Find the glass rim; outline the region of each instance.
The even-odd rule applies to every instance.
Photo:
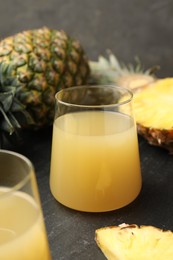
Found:
[[[32,173],[34,169],[32,162],[25,156],[19,153],[13,151],[2,149],[0,149],[0,154],[4,154],[10,155],[17,158],[17,159],[21,159],[27,166],[28,168],[27,175],[23,177],[20,181],[11,187],[6,187],[10,189],[6,191],[1,194],[0,195],[0,199],[7,196],[10,196],[10,194],[21,189],[23,187],[24,187],[27,182],[31,179]],[[0,186],[1,188],[1,184]]]
[[[116,85],[108,84],[104,84],[100,85],[101,84],[97,85],[87,85],[73,86],[68,88],[62,89],[57,92],[56,92],[55,96],[55,100],[59,101],[57,102],[59,103],[66,106],[76,107],[83,108],[101,108],[118,107],[124,105],[131,102],[133,98],[133,93],[130,89]],[[126,92],[129,96],[130,97],[121,102],[117,103],[105,104],[97,105],[93,105],[87,104],[89,105],[81,104],[76,104],[71,102],[67,102],[62,100],[59,98],[58,97],[61,93],[65,92],[69,92],[74,90],[77,89],[81,89],[86,88],[84,89],[91,88],[106,88],[104,87],[111,88],[115,88],[117,89],[126,91]]]

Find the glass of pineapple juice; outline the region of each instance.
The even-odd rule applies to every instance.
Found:
[[[15,152],[4,150],[0,150],[0,259],[5,260],[49,260],[51,259],[49,247],[41,208],[35,176],[34,169],[30,161],[25,157]]]
[[[114,210],[122,207],[133,201],[138,195],[141,189],[141,181],[140,162],[136,127],[132,109],[133,94],[127,89],[121,87],[108,85],[106,86],[87,86],[73,87],[61,90],[55,95],[55,115],[53,131],[51,159],[50,176],[50,188],[53,195],[60,203],[70,208],[81,211],[90,212],[102,212]]]

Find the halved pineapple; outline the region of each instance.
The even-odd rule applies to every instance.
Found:
[[[166,148],[171,153],[173,153],[173,78],[167,78],[163,79],[157,80],[156,81],[140,89],[134,93],[134,111],[138,129],[138,133],[146,138],[150,144]]]
[[[91,70],[91,81],[98,84],[114,84],[131,89],[134,93],[134,112],[137,124],[138,133],[142,135],[149,143],[153,145],[158,146],[165,148],[173,155],[173,78],[158,79],[153,73],[158,67],[156,66],[148,70],[144,70],[138,61],[136,67],[132,65],[126,65],[122,64],[117,60],[116,56],[109,52],[107,59],[100,55],[98,62],[90,61],[89,65]]]
[[[101,228],[96,230],[96,240],[97,244],[104,254],[108,260],[169,260],[173,260],[173,233],[170,231],[164,231],[158,228],[151,226],[138,226],[134,224],[130,225],[126,224],[122,224],[117,226]]]

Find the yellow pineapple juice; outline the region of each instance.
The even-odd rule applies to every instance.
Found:
[[[70,113],[57,118],[54,123],[53,133],[50,184],[51,191],[55,198],[61,203],[71,208],[83,211],[94,212],[100,212],[113,210],[125,206],[135,199],[139,193],[141,188],[141,179],[139,157],[137,135],[135,126],[132,118],[126,115],[120,113],[97,111],[90,111],[88,112],[82,112]]]
[[[7,191],[13,192],[6,188],[0,188],[0,194],[1,198],[0,205],[0,259],[5,260],[50,260],[49,249],[42,217],[37,205],[34,201],[32,197],[23,192],[13,191],[14,192],[13,196],[8,196]]]

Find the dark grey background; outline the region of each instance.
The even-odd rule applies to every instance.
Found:
[[[24,30],[46,26],[55,29],[62,29],[80,41],[90,59],[97,59],[99,54],[105,54],[105,49],[111,49],[121,61],[128,63],[133,62],[135,55],[139,57],[146,68],[156,65],[160,65],[162,69],[157,73],[159,77],[173,76],[173,0],[157,0],[153,1],[147,0],[30,0],[0,0],[0,39]],[[135,202],[124,208],[113,212],[100,214],[93,214],[77,212],[64,207],[54,200],[50,193],[49,184],[49,174],[52,128],[37,132],[32,132],[26,133],[22,147],[13,147],[12,150],[17,151],[25,155],[33,162],[36,172],[42,204],[53,260],[100,260],[105,259],[94,242],[95,230],[100,227],[120,224],[124,222],[129,223],[135,223],[141,225],[154,225],[161,228],[173,230],[173,157],[165,150],[149,145],[143,138],[139,137],[139,144],[143,182],[143,187],[140,195]]]
[[[146,68],[159,64],[161,68],[158,74],[160,77],[173,75],[173,1],[171,0],[90,0],[1,0],[0,7],[0,38],[8,36],[23,30],[47,26],[54,29],[63,29],[72,36],[80,40],[90,59],[96,59],[99,54],[105,54],[105,49],[111,49],[117,56],[121,60],[127,63],[133,62],[136,55],[139,57]]]

